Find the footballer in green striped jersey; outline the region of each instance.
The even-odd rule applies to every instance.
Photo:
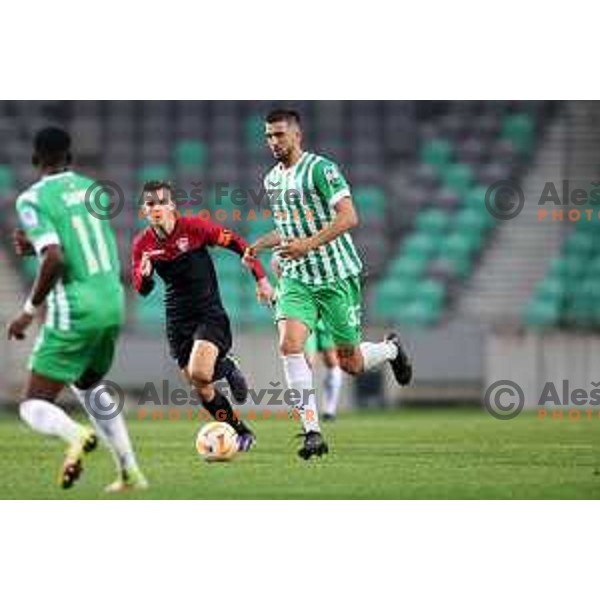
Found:
[[[287,169],[281,162],[271,169],[264,180],[265,189],[271,201],[276,229],[283,240],[289,240],[313,236],[324,228],[331,225],[336,214],[335,207],[338,202],[350,196],[350,189],[348,184],[335,163],[321,156],[304,151],[296,164]],[[281,268],[284,275],[310,285],[324,283],[359,275],[362,269],[362,263],[357,252],[350,233],[346,231],[337,237],[307,252],[305,256],[294,260],[281,258]]]
[[[96,447],[97,439],[94,429],[79,424],[53,403],[64,387],[68,385],[86,410],[97,431],[108,441],[116,460],[118,478],[107,490],[120,491],[133,487],[144,488],[147,484],[137,464],[120,409],[107,414],[107,407],[116,406],[102,380],[111,367],[121,326],[124,320],[124,292],[120,279],[120,269],[115,236],[109,223],[110,204],[102,186],[93,180],[70,170],[70,136],[64,130],[52,127],[41,130],[35,138],[33,161],[40,171],[41,178],[17,197],[16,208],[22,228],[15,231],[15,246],[19,254],[36,253],[39,259],[38,272],[30,295],[19,314],[9,325],[9,338],[23,339],[38,309],[46,303],[46,315],[31,356],[29,380],[20,409],[21,418],[35,431],[63,438],[68,446],[58,481],[62,487],[69,488],[81,476],[83,455]]]
[[[326,157],[303,150],[300,116],[293,110],[274,110],[265,119],[266,141],[277,163],[264,178],[265,194],[270,199],[275,229],[259,239],[247,250],[248,257],[254,257],[262,249],[273,248],[283,270],[276,289],[276,315],[280,337],[280,347],[287,384],[303,401],[300,412],[303,426],[304,442],[298,453],[305,460],[329,451],[320,431],[315,398],[312,372],[304,353],[306,341],[320,320],[333,338],[341,368],[349,374],[356,375],[389,362],[398,383],[405,386],[412,380],[412,366],[397,334],[391,332],[381,343],[361,342],[361,260],[349,232],[359,223],[352,200],[350,186],[337,165]]]

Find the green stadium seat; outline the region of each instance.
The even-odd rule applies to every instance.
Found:
[[[409,278],[391,277],[383,280],[379,285],[376,291],[376,302],[382,302],[385,304],[389,302],[397,304],[409,301],[413,299],[415,291],[415,281]]]
[[[134,317],[136,326],[141,330],[153,332],[164,328],[165,320],[164,297],[164,284],[159,277],[154,277],[155,285],[152,291],[148,296],[142,297],[136,295],[134,299]]]
[[[448,227],[449,219],[447,212],[439,209],[432,208],[427,210],[421,211],[417,217],[416,222],[416,228],[422,232],[434,235],[442,235],[447,228]]]
[[[465,208],[458,212],[454,217],[453,225],[456,230],[476,230],[481,231],[493,225],[494,221],[486,217],[486,214],[475,208]]]
[[[547,301],[534,301],[529,303],[526,309],[525,316],[525,323],[532,326],[548,326],[556,324],[558,322],[560,313],[558,304],[556,302],[545,300]]]
[[[590,231],[575,230],[567,239],[565,243],[565,253],[571,256],[585,258],[600,245],[596,240],[597,238]]]
[[[485,199],[487,191],[487,188],[483,186],[476,186],[469,191],[465,196],[464,205],[465,208],[473,208],[479,210],[485,210],[487,213],[487,209],[485,203]]]
[[[386,203],[384,190],[376,186],[371,186],[367,187],[358,187],[353,192],[353,196],[360,218],[379,218],[383,220],[385,217],[385,207]]]
[[[12,190],[14,183],[14,178],[12,169],[8,165],[4,165],[0,164],[0,193],[6,192]]]
[[[421,233],[417,232],[410,235],[405,239],[402,245],[402,252],[407,256],[415,257],[432,256],[437,250],[439,246],[439,238],[428,233]]]
[[[475,250],[479,249],[481,242],[481,235],[479,231],[463,229],[461,230],[456,230],[442,240],[440,252],[442,256],[467,256]]]
[[[446,289],[443,283],[435,280],[427,279],[418,284],[415,296],[416,300],[439,311],[444,302]]]
[[[186,169],[193,169],[198,168],[202,169],[206,165],[207,151],[205,144],[199,141],[190,140],[180,142],[175,148],[174,155],[175,162],[178,167]]]
[[[535,296],[536,300],[545,301],[557,301],[564,295],[565,285],[561,279],[552,277],[545,277],[536,285],[535,292]]]
[[[421,151],[421,161],[426,164],[436,167],[444,167],[451,161],[452,149],[450,144],[447,140],[435,139],[423,144]]]
[[[471,274],[472,270],[473,262],[469,253],[454,251],[440,258],[441,262],[446,265],[447,271],[454,276],[461,279],[465,279]]]
[[[396,317],[403,326],[420,328],[430,326],[439,321],[441,315],[440,310],[430,305],[418,301],[414,301],[398,310]]]
[[[444,181],[444,185],[448,188],[460,195],[466,195],[472,186],[474,180],[473,171],[469,165],[459,163],[448,166],[444,171],[442,176]]]
[[[502,127],[501,138],[510,140],[517,151],[524,154],[530,154],[533,148],[534,138],[534,125],[530,116],[525,114],[509,115],[505,119]]]
[[[138,180],[141,183],[154,180],[169,180],[171,177],[171,171],[169,165],[165,164],[159,164],[155,165],[148,165],[139,169],[137,174]]]
[[[565,281],[571,280],[578,281],[587,268],[587,263],[579,257],[573,257],[559,256],[550,262],[547,272],[547,276],[559,278]],[[594,268],[594,264],[592,261],[589,265],[590,270]],[[600,274],[600,261],[597,266]]]
[[[274,327],[273,311],[268,307],[259,303],[255,298],[252,302],[246,303],[242,310],[240,315],[242,324],[253,328],[262,329],[269,327]]]
[[[419,277],[424,271],[427,261],[426,257],[422,256],[400,256],[392,261],[389,271],[390,277],[398,277],[408,279],[413,279]]]
[[[247,149],[255,151],[262,150],[264,146],[264,119],[259,115],[253,115],[246,120],[245,127],[245,138]]]

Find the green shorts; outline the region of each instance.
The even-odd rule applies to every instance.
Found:
[[[319,320],[315,329],[309,337],[305,345],[306,352],[313,354],[317,352],[322,352],[336,348],[335,347],[335,343],[331,335],[324,325],[322,320]]]
[[[355,276],[329,283],[317,285],[307,285],[295,279],[284,277],[279,279],[277,289],[276,320],[287,319],[294,319],[305,323],[312,333],[316,331],[318,322],[322,320],[322,325],[331,338],[331,346],[356,346],[360,343],[361,335],[360,319],[361,313],[361,288],[359,278]]]
[[[87,370],[92,371],[102,379],[111,368],[120,331],[120,326],[112,326],[96,330],[79,330],[75,329],[63,330],[43,325],[31,355],[29,366],[30,370],[53,380],[68,383],[76,382]]]

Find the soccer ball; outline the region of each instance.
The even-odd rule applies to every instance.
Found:
[[[196,448],[199,454],[208,462],[230,461],[237,452],[237,435],[235,431],[229,424],[222,422],[212,422],[203,426],[198,433],[196,440]]]

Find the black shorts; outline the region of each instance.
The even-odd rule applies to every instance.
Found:
[[[217,363],[227,355],[232,345],[232,337],[229,319],[225,312],[202,317],[202,321],[194,320],[183,323],[172,323],[167,325],[167,334],[171,355],[177,362],[180,369],[187,367],[195,341],[200,340],[208,341],[216,345],[219,350]]]

